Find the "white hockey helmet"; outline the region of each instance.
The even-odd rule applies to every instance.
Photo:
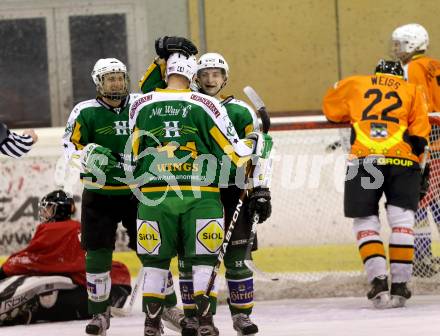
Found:
[[[228,78],[229,68],[228,64],[222,55],[218,53],[206,53],[201,56],[198,61],[198,67],[197,71],[208,68],[218,68],[223,69],[225,74],[226,78]]]
[[[94,83],[95,83],[98,93],[105,97],[116,100],[125,98],[128,94],[129,86],[129,80],[126,67],[124,63],[115,58],[104,58],[98,60],[95,64],[92,71],[91,75]],[[104,75],[108,74],[110,73],[123,73],[125,80],[125,87],[123,90],[116,92],[109,92],[105,91],[103,87],[104,81]]]
[[[393,57],[400,59],[404,58],[410,54],[419,51],[424,51],[428,48],[429,42],[429,36],[427,30],[420,24],[413,23],[401,26],[397,28],[392,32],[391,41],[391,52]]]
[[[178,53],[173,53],[167,60],[166,70],[166,74],[167,80],[169,75],[173,74],[177,74],[186,77],[191,84],[191,82],[197,70],[197,62],[195,56],[192,55],[188,57],[182,54]]]

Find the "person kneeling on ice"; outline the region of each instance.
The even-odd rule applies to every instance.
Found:
[[[80,244],[80,222],[70,219],[75,211],[75,204],[73,198],[61,190],[55,190],[42,198],[39,203],[39,215],[42,223],[37,227],[35,234],[26,248],[10,256],[0,268],[0,326],[34,323],[38,321],[61,321],[87,319],[91,317],[87,309],[87,293],[85,267],[85,253]],[[112,283],[110,298],[112,307],[121,308],[131,292],[130,275],[126,266],[119,262],[113,261],[111,273]],[[94,288],[97,293],[101,290]]]

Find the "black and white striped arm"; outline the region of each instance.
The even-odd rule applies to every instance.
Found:
[[[16,158],[20,157],[27,153],[31,148],[33,144],[33,138],[29,135],[23,136],[7,130],[7,137],[3,139],[3,140],[0,144],[0,153],[11,157]]]

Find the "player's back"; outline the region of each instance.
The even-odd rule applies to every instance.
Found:
[[[358,157],[364,157],[368,155],[384,155],[388,157],[406,158],[414,161],[418,161],[417,157],[412,151],[411,145],[408,141],[408,127],[414,118],[416,113],[426,113],[426,102],[421,98],[421,94],[414,84],[407,83],[402,77],[386,74],[378,74],[366,76],[353,76],[338,82],[335,87],[329,90],[324,98],[323,109],[328,119],[335,122],[346,121],[351,123],[356,136],[352,142],[352,153]]]
[[[425,88],[427,95],[429,112],[440,112],[440,61],[430,57],[423,55],[410,60],[412,61],[407,66],[407,74],[409,83],[420,84]]]
[[[159,177],[153,180],[148,184],[166,184],[175,178],[179,184],[193,184],[199,181],[211,181],[211,185],[217,185],[219,163],[227,151],[226,147],[230,146],[246,155],[250,154],[250,149],[240,142],[233,126],[228,117],[225,109],[213,98],[202,94],[189,91],[160,90],[146,94],[133,103],[130,115],[130,126],[134,131],[134,136],[140,140],[135,142],[133,150],[135,157],[147,148],[151,155],[142,157],[136,171],[150,172]],[[232,154],[233,160],[238,159],[240,155]],[[206,168],[209,160],[211,165],[209,169]],[[211,175],[216,171],[215,176]]]

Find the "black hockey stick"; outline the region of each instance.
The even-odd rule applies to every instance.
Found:
[[[217,259],[210,276],[201,304],[201,311],[203,316],[207,314],[210,306],[209,297],[212,290],[222,262],[228,246],[237,221],[243,206],[244,201],[247,196],[247,189],[243,189],[240,194],[238,201],[227,231],[225,232],[225,236],[218,255]],[[249,98],[255,106],[256,106],[262,120],[262,126],[263,132],[267,133],[270,127],[270,119],[264,105],[261,100],[252,88],[247,87],[243,90],[247,94],[246,89],[249,93],[249,90],[253,91],[254,97],[256,96],[259,100],[258,105],[251,99],[255,98]],[[253,175],[255,166],[253,164],[246,175],[246,184],[249,177]]]
[[[253,272],[265,278],[274,281],[280,280],[277,278],[273,278],[264,272],[257,268],[255,264],[252,259],[252,250],[256,236],[259,219],[259,215],[255,212],[252,217],[252,225],[250,235],[248,239],[246,248],[244,264]],[[257,110],[262,121],[262,127],[263,133],[268,133],[271,124],[269,115],[267,111],[264,103],[253,88],[247,85],[243,90],[246,95],[255,107]]]

